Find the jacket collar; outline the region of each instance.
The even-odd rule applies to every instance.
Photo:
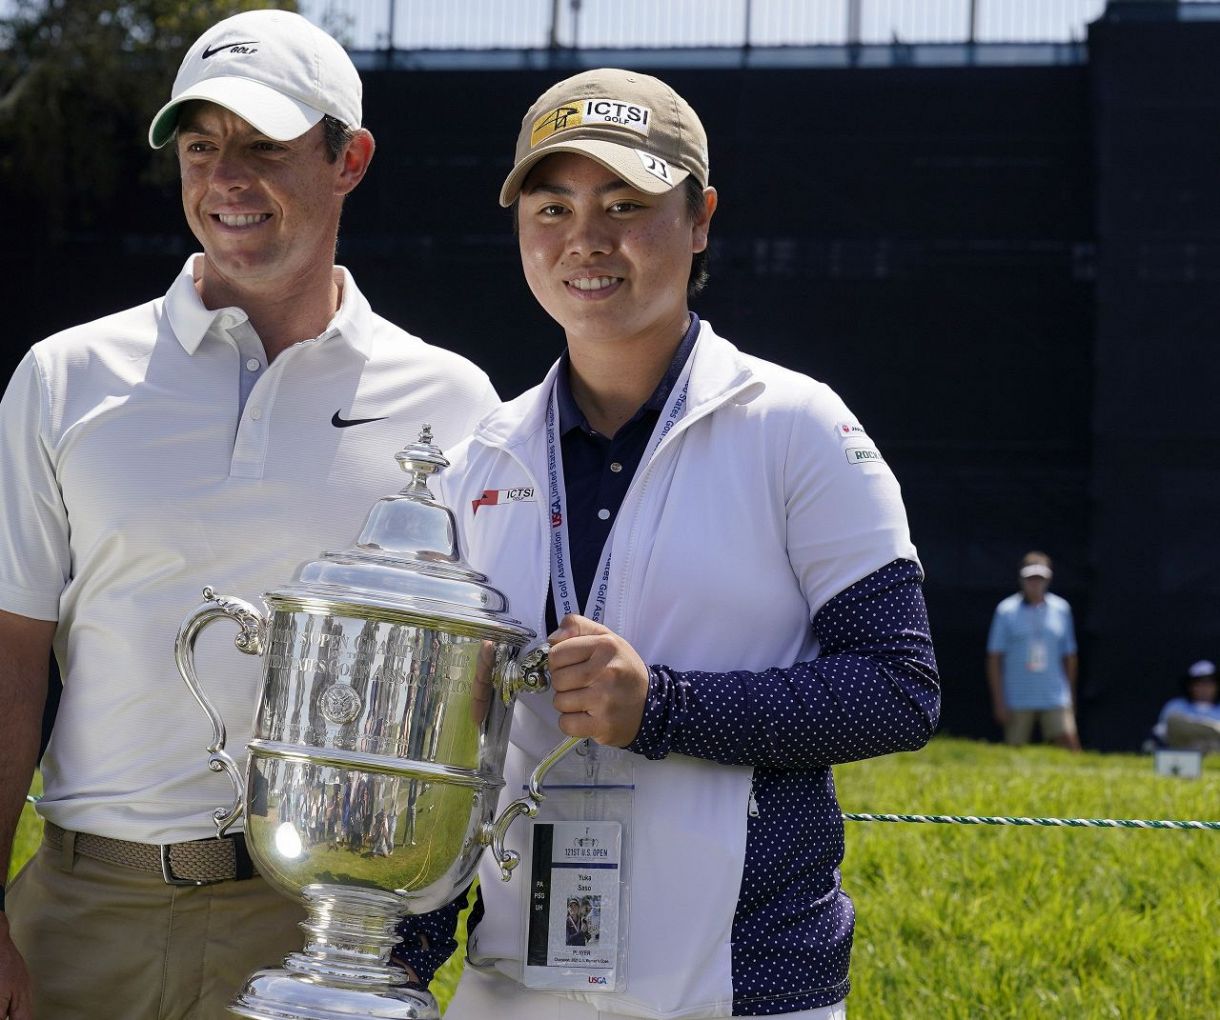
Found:
[[[727,341],[717,335],[708,320],[701,320],[699,334],[692,355],[687,417],[693,418],[729,398],[739,403],[748,403],[761,393],[765,385],[756,376],[748,358]],[[475,429],[475,438],[489,445],[512,447],[528,442],[541,432],[552,389],[563,361],[562,357],[553,364],[541,383],[491,412]]]

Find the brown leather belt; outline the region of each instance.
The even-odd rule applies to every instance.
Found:
[[[237,833],[224,837],[161,845],[132,842],[80,832],[72,834],[74,852],[100,861],[161,876],[170,885],[196,886],[231,880],[249,879],[258,874],[245,847],[244,833]],[[48,820],[44,827],[44,842],[54,850],[62,850],[67,832]]]

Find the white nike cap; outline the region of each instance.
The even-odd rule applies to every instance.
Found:
[[[254,10],[222,20],[199,37],[184,58],[174,83],[170,101],[155,115],[148,134],[151,146],[158,149],[168,143],[176,130],[181,104],[193,100],[213,102],[235,113],[268,137],[284,142],[299,137],[329,114],[351,129],[362,124],[362,87],[358,72],[345,50],[336,40],[298,14],[275,10]]]

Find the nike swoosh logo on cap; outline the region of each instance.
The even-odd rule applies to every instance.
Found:
[[[343,428],[372,422],[385,420],[385,416],[376,418],[354,419],[345,419],[341,417],[340,412],[337,410],[332,417],[331,424],[337,428]]]
[[[201,55],[201,59],[205,60],[222,51],[238,46],[258,44],[257,40],[227,42],[215,47],[205,49]]]

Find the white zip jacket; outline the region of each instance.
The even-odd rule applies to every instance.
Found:
[[[692,356],[687,412],[638,469],[615,522],[605,624],[632,643],[644,661],[678,670],[760,671],[812,660],[819,652],[810,622],[830,598],[896,559],[916,561],[896,480],[854,417],[831,389],[805,376],[741,353],[703,322]],[[732,926],[743,875],[754,763],[730,765],[674,753],[655,761],[618,749],[595,749],[630,766],[635,789],[625,851],[626,983],[621,992],[565,993],[619,1013],[647,1017],[721,1017],[734,1011]],[[549,592],[550,534],[544,420],[558,365],[540,385],[492,412],[450,456],[452,466],[437,479],[438,498],[454,510],[467,559],[510,598],[510,612],[542,635]],[[506,884],[488,854],[480,871],[486,914],[472,937],[469,954],[519,978],[523,949],[527,864]],[[548,694],[519,696],[512,726],[501,807],[520,794],[532,768],[563,739]],[[837,1002],[846,992],[846,951],[840,974],[811,1001]],[[812,797],[834,797],[827,767],[824,781],[811,778]],[[508,843],[524,853],[526,826],[516,823]],[[838,897],[836,856],[827,878]]]

